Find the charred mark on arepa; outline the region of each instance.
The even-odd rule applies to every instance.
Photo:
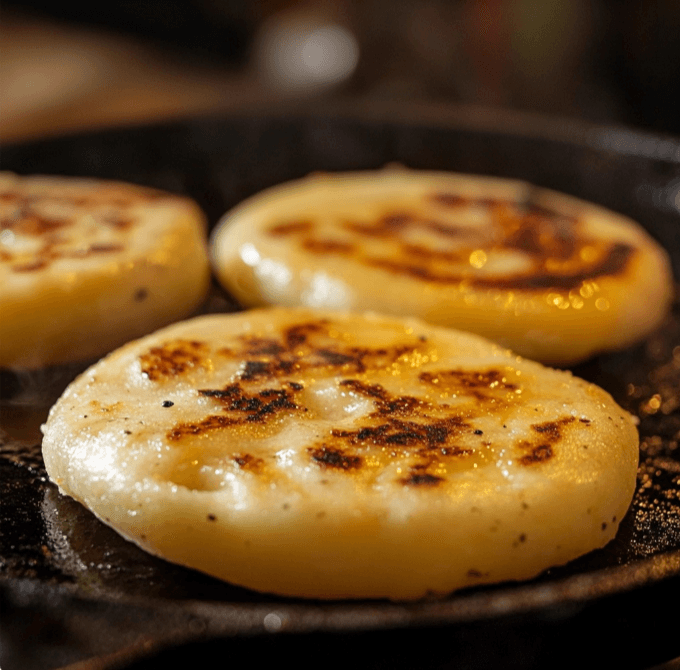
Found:
[[[310,336],[318,334],[327,334],[330,323],[328,319],[322,319],[317,321],[312,321],[304,323],[293,324],[284,330],[284,338],[286,349],[291,351],[300,346],[307,343]]]
[[[376,409],[370,416],[375,417],[391,417],[428,416],[428,410],[435,410],[435,406],[427,400],[406,394],[396,395],[387,392],[385,388],[378,384],[368,384],[356,379],[347,379],[340,382],[340,386],[373,400]],[[447,406],[439,405],[438,410]]]
[[[438,475],[435,475],[426,471],[426,466],[416,465],[411,467],[408,475],[399,481],[406,486],[431,488],[437,486],[446,480],[445,478]]]
[[[445,384],[453,382],[461,387],[471,389],[492,389],[497,388],[507,390],[516,390],[518,385],[507,381],[507,377],[501,370],[495,369],[490,369],[481,371],[477,370],[452,369],[433,372],[424,372],[419,375],[419,379],[423,382],[430,384],[438,384],[441,382]]]
[[[241,384],[233,383],[222,389],[198,389],[199,395],[212,398],[220,402],[223,406],[224,411],[233,413],[243,421],[248,422],[263,422],[268,418],[279,413],[284,410],[297,410],[301,408],[294,400],[294,390],[284,388],[270,388],[250,393],[245,390]]]
[[[566,260],[573,256],[576,250],[576,240],[573,234],[572,227],[567,220],[561,219],[562,225],[556,226],[550,235],[546,235],[539,225],[523,226],[509,234],[504,243],[506,248],[519,250],[531,256],[539,257],[549,255],[554,259]]]
[[[123,231],[132,227],[139,219],[130,212],[132,207],[165,199],[172,200],[175,196],[153,189],[100,183],[83,193],[69,192],[69,186],[57,192],[58,185],[48,186],[46,192],[24,191],[20,184],[16,190],[0,194],[2,201],[11,204],[11,210],[0,217],[0,231],[8,230],[15,234],[39,239],[42,243],[40,248],[32,254],[32,260],[17,260],[11,255],[0,260],[14,264],[10,266],[11,271],[24,273],[44,269],[58,259],[84,259],[96,254],[106,254],[125,250],[121,243],[95,242],[84,248],[77,242],[69,238],[70,230],[79,219],[86,216],[95,223],[112,230]]]
[[[203,342],[195,340],[176,339],[150,349],[139,357],[142,373],[153,382],[175,377],[191,369],[203,365],[208,353],[208,346]]]
[[[569,290],[579,288],[584,282],[607,276],[615,276],[624,274],[636,249],[626,244],[608,244],[592,241],[591,246],[598,251],[599,259],[589,263],[575,259],[578,264],[578,269],[566,269],[562,272],[546,270],[545,263],[550,257],[544,258],[534,267],[527,271],[510,276],[506,275],[494,277],[475,275],[464,275],[460,272],[452,272],[444,268],[436,268],[426,262],[414,263],[406,254],[403,260],[376,257],[364,259],[367,264],[384,269],[397,274],[405,274],[424,281],[446,284],[458,284],[464,279],[471,286],[488,289],[523,290],[542,290],[546,289]],[[433,256],[442,252],[433,252]]]
[[[557,420],[544,422],[539,424],[532,424],[531,429],[540,434],[556,441],[562,437],[562,427],[575,421],[575,417],[569,416]]]
[[[496,209],[513,210],[526,216],[536,216],[548,219],[568,219],[575,221],[575,217],[535,201],[536,188],[530,188],[526,197],[515,201],[505,198],[482,196],[475,197],[462,195],[457,193],[449,193],[441,191],[431,193],[426,199],[437,204],[448,208],[479,207],[487,209]]]
[[[79,259],[88,257],[97,254],[106,254],[123,251],[125,248],[123,244],[117,243],[94,243],[85,248],[71,249],[65,249],[56,254],[51,255],[50,259],[60,258]],[[38,254],[43,255],[43,250]]]
[[[605,276],[615,276],[624,274],[636,250],[629,245],[621,243],[612,244],[594,243],[593,247],[599,247],[599,260],[589,264],[582,263],[583,269],[562,272],[553,272],[542,269],[532,274],[525,274],[498,280],[481,278],[473,282],[476,286],[488,288],[537,290],[546,289],[571,290],[579,287],[585,282]]]
[[[452,193],[440,191],[436,191],[426,196],[426,199],[440,206],[448,208],[458,208],[474,206],[475,207],[481,207],[489,209],[501,206],[509,206],[513,204],[509,199],[497,198],[486,196],[471,197],[462,195],[458,193]]]
[[[254,355],[268,355],[275,356],[281,354],[286,350],[284,346],[274,338],[251,337],[246,340],[247,344],[247,353]]]
[[[567,416],[560,419],[531,425],[531,430],[538,434],[536,441],[524,440],[520,441],[519,447],[525,454],[519,458],[519,463],[523,465],[528,466],[546,462],[550,460],[554,457],[556,444],[562,439],[564,427],[575,422],[575,417],[571,416]]]
[[[446,424],[453,424],[458,427],[451,419],[440,419],[425,423],[392,419],[387,422],[376,426],[366,426],[353,431],[334,429],[330,432],[332,436],[356,445],[363,444],[398,447],[420,447],[425,446],[429,448],[436,447],[445,443],[453,431],[454,426]]]
[[[539,444],[531,447],[530,452],[519,459],[519,462],[523,465],[529,465],[546,462],[554,457],[553,444]]]
[[[262,361],[246,361],[240,374],[239,378],[244,381],[253,381],[262,378],[273,378],[292,372],[295,368],[295,362],[286,360],[266,360]]]
[[[306,250],[316,254],[339,254],[344,255],[351,254],[355,249],[354,245],[345,241],[328,239],[318,239],[310,237],[302,240],[302,245]]]
[[[406,243],[401,245],[401,251],[406,257],[413,258],[417,258],[425,262],[452,263],[450,264],[465,262],[469,259],[470,253],[468,249],[448,249],[442,248],[434,249],[425,246],[412,243]]]
[[[442,192],[434,192],[429,197],[430,200],[444,207],[460,207],[468,205],[471,199],[459,194]]]
[[[251,392],[247,391],[241,383],[236,382],[228,385],[221,389],[198,389],[199,396],[213,399],[222,405],[222,414],[217,415],[213,414],[200,421],[178,423],[167,434],[168,439],[176,441],[187,435],[197,436],[212,431],[243,426],[252,426],[265,425],[273,422],[282,414],[297,411],[304,412],[308,410],[295,401],[295,393],[303,389],[303,385],[290,382],[282,388],[266,388]]]
[[[340,382],[340,386],[348,388],[352,391],[356,392],[368,397],[381,399],[384,400],[389,397],[387,391],[380,384],[367,384],[357,379],[345,379]]]
[[[229,416],[221,415],[211,415],[200,421],[181,423],[172,428],[166,435],[169,441],[177,441],[186,436],[196,436],[204,434],[208,432],[235,426],[242,422]]]
[[[378,218],[376,221],[369,223],[358,221],[347,221],[343,222],[342,227],[347,230],[360,236],[364,236],[374,238],[382,238],[391,237],[400,231],[413,224],[418,219],[408,212],[389,212]]]
[[[117,212],[111,212],[100,215],[98,218],[101,222],[113,229],[122,230],[129,230],[135,222],[135,219],[129,216],[125,216]]]
[[[12,271],[21,273],[28,272],[33,272],[44,268],[48,266],[49,262],[47,259],[39,257],[29,262],[23,263],[19,263],[12,266]]]
[[[404,356],[424,347],[420,340],[414,340],[413,344],[374,348],[348,345],[337,341],[330,333],[332,323],[326,319],[316,321],[297,323],[285,328],[278,337],[264,337],[257,335],[244,335],[240,337],[241,348],[219,349],[218,354],[243,360],[239,374],[239,381],[250,382],[281,378],[306,370],[336,369],[341,368],[349,373],[363,373],[370,369],[379,369],[391,365]]]
[[[350,353],[341,352],[326,348],[317,349],[317,353],[329,364],[335,366],[343,366],[351,364],[355,365],[358,367],[363,367],[362,361],[361,359],[367,354],[366,350],[358,351],[353,351]]]
[[[124,249],[124,245],[115,243],[92,243],[87,250],[87,253],[109,253],[122,251]]]
[[[13,272],[32,272],[48,267],[54,261],[60,259],[83,259],[98,254],[106,254],[123,251],[125,247],[121,244],[113,244],[95,243],[83,248],[77,248],[61,247],[57,238],[45,240],[43,246],[32,254],[31,260],[15,262],[10,268]],[[23,256],[4,253],[0,259],[7,262],[15,261]]]
[[[412,214],[408,212],[391,212],[381,217],[378,224],[382,227],[392,231],[403,228],[414,220],[414,218]]]
[[[363,457],[349,453],[343,449],[322,444],[320,447],[312,447],[307,449],[312,460],[322,467],[346,471],[351,470],[355,470],[361,467],[363,463]]]
[[[186,436],[197,436],[213,431],[242,426],[256,426],[271,423],[282,413],[297,410],[306,411],[293,401],[290,392],[284,389],[266,389],[253,394],[248,394],[236,384],[233,388],[212,391],[208,390],[198,391],[201,395],[214,398],[221,402],[224,406],[224,414],[210,415],[201,421],[177,423],[166,435],[170,441],[177,441]]]
[[[356,379],[344,379],[339,385],[372,400],[375,410],[363,418],[362,425],[352,430],[334,428],[315,445],[307,450],[315,462],[339,471],[356,471],[363,467],[375,468],[377,463],[406,457],[410,460],[409,473],[406,477],[400,477],[396,481],[408,486],[431,487],[443,482],[444,478],[437,472],[432,472],[433,467],[441,469],[443,461],[471,457],[474,453],[474,449],[459,444],[456,438],[462,435],[473,435],[475,430],[463,416],[452,412],[448,406],[435,405],[410,396],[403,396],[392,394],[379,384],[369,384]]]
[[[336,226],[358,237],[385,239],[396,244],[393,255],[382,257],[369,252],[359,245],[346,240],[323,239],[315,235],[312,221],[304,225],[280,224],[287,234],[298,234],[298,242],[310,253],[352,255],[359,262],[397,274],[406,275],[422,281],[446,284],[459,284],[464,279],[469,286],[485,289],[518,290],[535,291],[549,289],[568,291],[579,287],[583,282],[606,276],[616,276],[625,272],[635,252],[634,247],[621,243],[612,244],[588,237],[581,232],[579,212],[558,210],[534,201],[534,194],[530,191],[525,199],[513,202],[507,199],[483,197],[468,197],[442,192],[435,192],[425,197],[425,201],[441,205],[446,211],[446,219],[427,217],[408,211],[386,211],[370,220],[338,221]],[[491,276],[469,271],[468,262],[470,253],[477,249],[505,250],[523,253],[529,262],[529,267],[516,273]],[[484,230],[476,226],[455,224],[455,210],[469,207],[481,208],[487,210],[488,224]],[[414,244],[409,231],[426,231],[441,239],[441,244]],[[584,260],[582,252],[586,247],[592,259]]]
[[[248,453],[244,453],[242,454],[236,454],[232,456],[232,459],[239,468],[259,475],[263,470],[264,466],[264,461],[262,458],[256,457]]]
[[[443,392],[447,392],[453,395],[464,395],[473,397],[478,401],[492,401],[496,403],[507,397],[508,393],[513,393],[521,390],[520,385],[508,380],[509,373],[495,368],[484,370],[475,370],[453,369],[421,372],[419,379],[422,383],[433,386]]]
[[[292,221],[279,224],[272,226],[268,229],[269,234],[276,236],[287,236],[293,234],[310,231],[313,227],[313,223],[309,220],[299,220],[297,221]]]
[[[72,221],[67,218],[53,218],[40,213],[32,208],[30,203],[24,202],[17,207],[13,214],[0,218],[0,230],[9,230],[17,234],[33,237],[40,237],[71,225]]]
[[[375,409],[365,418],[370,423],[354,430],[336,429],[331,430],[331,437],[353,445],[366,445],[395,448],[399,453],[405,449],[412,453],[425,453],[436,448],[442,456],[467,456],[472,452],[449,443],[453,438],[474,430],[462,414],[452,413],[447,406],[435,406],[427,401],[408,395],[393,395],[379,384],[367,384],[357,379],[347,379],[340,382],[341,386],[372,400]],[[445,416],[436,416],[443,412]]]

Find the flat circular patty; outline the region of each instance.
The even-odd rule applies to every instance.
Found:
[[[0,368],[35,368],[98,357],[127,341],[194,312],[208,291],[209,269],[205,239],[205,219],[197,205],[189,199],[148,188],[123,183],[62,177],[22,176],[0,172]]]
[[[504,179],[390,168],[381,171],[314,175],[264,191],[227,213],[212,238],[212,261],[220,281],[247,307],[271,304],[337,309],[374,310],[395,315],[417,316],[429,322],[482,334],[528,357],[555,365],[568,365],[603,351],[626,347],[653,330],[668,311],[673,282],[667,255],[635,222],[603,208],[521,182]]]
[[[603,545],[613,537],[634,493],[639,441],[632,419],[603,390],[570,375],[520,358],[479,337],[408,320],[293,309],[269,309],[230,315],[207,316],[176,324],[117,350],[74,381],[51,411],[44,429],[43,458],[53,481],[123,535],[154,554],[254,590],[301,597],[414,599],[485,583],[528,578]]]

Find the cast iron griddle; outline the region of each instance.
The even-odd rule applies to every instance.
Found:
[[[0,665],[4,670],[60,667],[95,655],[101,667],[162,667],[169,661],[200,663],[201,654],[245,654],[262,664],[292,657],[298,666],[421,667],[565,667],[584,660],[644,668],[680,654],[680,636],[675,618],[666,614],[680,599],[680,310],[677,303],[662,328],[636,348],[594,359],[573,371],[607,389],[620,404],[640,418],[641,458],[636,496],[615,540],[606,547],[530,582],[466,590],[439,601],[399,604],[384,602],[321,602],[285,599],[250,592],[153,558],[121,539],[75,502],[61,496],[45,477],[36,429],[50,405],[77,369],[49,369],[30,377],[5,373],[0,378],[0,543]],[[315,171],[378,168],[393,160],[414,168],[443,169],[520,178],[596,202],[637,219],[671,252],[677,278],[680,272],[680,142],[634,131],[504,116],[476,110],[440,110],[426,108],[358,114],[340,110],[262,112],[230,118],[207,118],[84,134],[3,148],[2,168],[22,173],[43,173],[120,179],[189,194],[205,208],[212,226],[226,210],[260,189]],[[236,307],[216,286],[205,310],[222,312]]]

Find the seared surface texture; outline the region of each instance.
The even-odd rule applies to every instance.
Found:
[[[51,479],[115,529],[151,552],[243,586],[284,595],[329,598],[384,597],[409,600],[482,583],[528,578],[603,545],[613,537],[633,495],[638,454],[638,434],[630,417],[602,390],[570,375],[519,358],[481,338],[408,320],[297,310],[277,309],[205,317],[177,324],[120,349],[76,379],[55,406],[44,429],[43,455]]]
[[[391,167],[380,171],[314,175],[264,191],[226,214],[213,236],[212,261],[221,282],[246,306],[275,304],[337,309],[371,309],[390,314],[421,317],[429,322],[478,333],[531,358],[552,364],[569,365],[603,351],[623,348],[643,338],[657,326],[670,307],[672,278],[667,254],[633,221],[600,207],[519,181],[445,173],[413,171]]]

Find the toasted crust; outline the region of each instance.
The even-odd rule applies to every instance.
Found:
[[[22,177],[9,173],[0,173],[0,367],[29,369],[98,357],[125,342],[192,313],[207,294],[209,278],[204,217],[197,205],[188,199],[147,188],[122,183],[57,177]]]
[[[116,351],[75,380],[53,408],[44,429],[43,453],[47,470],[60,489],[88,506],[99,518],[151,553],[255,590],[300,597],[415,599],[478,584],[528,578],[607,543],[614,535],[634,492],[638,453],[637,431],[630,417],[600,388],[572,376],[517,357],[482,338],[410,320],[303,310],[273,309],[198,318],[174,325]]]
[[[512,180],[391,168],[381,171],[315,175],[261,192],[225,215],[212,238],[212,263],[221,282],[247,307],[274,304],[336,309],[373,310],[391,314],[416,316],[434,323],[481,334],[530,358],[557,365],[569,365],[603,351],[624,348],[648,334],[667,313],[673,291],[669,257],[637,224],[618,214],[577,199]]]

